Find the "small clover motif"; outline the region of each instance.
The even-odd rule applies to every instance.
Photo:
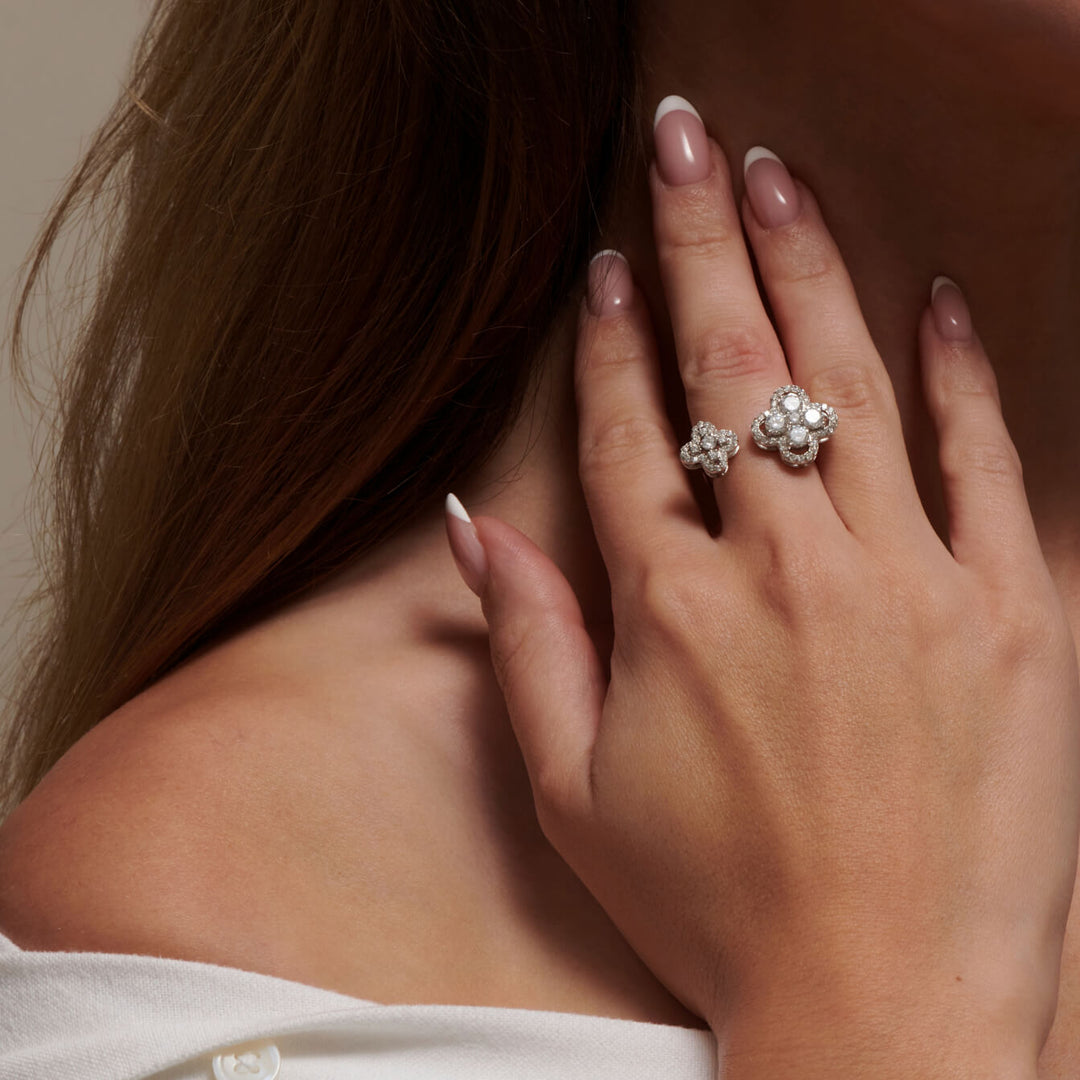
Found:
[[[756,444],[765,449],[777,449],[781,457],[787,464],[798,467],[808,465],[816,459],[820,444],[828,439],[836,429],[838,418],[837,411],[828,404],[811,402],[807,391],[795,385],[786,385],[775,390],[771,395],[770,408],[755,418],[751,425],[751,433]]]
[[[719,429],[709,421],[698,421],[693,426],[690,441],[681,448],[680,459],[687,469],[701,468],[709,477],[724,476],[728,470],[728,460],[738,452],[739,447],[737,435],[729,429]]]

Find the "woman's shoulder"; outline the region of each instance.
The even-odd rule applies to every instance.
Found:
[[[237,816],[251,796],[238,799],[239,788],[250,782],[233,751],[248,737],[258,712],[276,707],[261,695],[235,691],[170,698],[157,694],[135,699],[100,722],[65,753],[25,800],[0,824],[0,930],[23,949],[54,951],[100,951],[182,956],[188,950],[194,926],[207,945],[215,932],[214,910],[224,914],[230,884],[213,878],[231,843],[237,859],[246,854]]]
[[[464,904],[440,903],[461,877],[459,863],[434,860],[423,833],[408,832],[407,803],[418,791],[401,780],[419,767],[416,747],[385,737],[399,708],[381,675],[366,680],[370,699],[392,699],[361,711],[296,673],[220,655],[215,661],[166,679],[103,720],[74,745],[0,827],[0,931],[24,951],[121,953],[194,961],[279,977],[373,1001],[461,1000],[461,985],[471,986],[467,936],[443,972],[430,970],[432,938],[448,953],[444,938]],[[417,839],[417,844],[386,843],[395,828]],[[351,752],[325,733],[349,731]],[[420,810],[429,816],[440,811],[421,794]]]

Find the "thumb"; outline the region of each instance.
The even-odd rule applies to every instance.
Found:
[[[538,808],[560,812],[583,810],[591,799],[590,763],[606,690],[606,678],[584,622],[578,599],[560,569],[520,531],[494,517],[471,518],[453,494],[446,499],[446,525],[450,548],[466,583],[480,597],[489,629],[492,662],[527,769]]]

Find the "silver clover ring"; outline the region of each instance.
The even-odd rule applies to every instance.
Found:
[[[751,425],[751,433],[756,444],[765,449],[777,449],[783,461],[794,467],[806,466],[816,459],[820,444],[828,439],[836,429],[838,418],[837,411],[828,404],[811,402],[806,391],[797,385],[785,385],[773,391],[769,409],[757,416]]]
[[[710,422],[702,420],[693,425],[690,442],[682,446],[680,453],[680,461],[689,470],[700,468],[710,477],[723,476],[728,470],[728,460],[738,452],[739,446],[737,435],[729,429],[719,429]]]

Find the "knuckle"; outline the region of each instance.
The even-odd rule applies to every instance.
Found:
[[[962,598],[952,584],[941,584],[939,579],[928,579],[920,567],[909,575],[904,591],[909,595],[919,597],[916,616],[925,641],[929,644],[956,636],[963,628],[963,607]]]
[[[834,246],[813,229],[805,227],[785,234],[782,229],[775,237],[774,241],[780,248],[777,259],[770,261],[770,275],[778,284],[814,287],[834,281],[839,273],[842,265]]]
[[[638,413],[609,419],[600,423],[590,430],[582,430],[579,448],[579,475],[584,480],[596,475],[623,468],[635,460],[660,453],[662,437],[654,423]]]
[[[689,391],[712,389],[718,379],[762,376],[776,371],[784,362],[777,345],[769,341],[763,333],[748,326],[709,331],[692,345],[683,365],[683,381]]]
[[[575,780],[565,769],[557,768],[554,762],[547,762],[542,767],[538,767],[531,781],[538,822],[544,835],[554,843],[580,815],[579,802]]]
[[[814,400],[828,404],[849,417],[870,419],[881,416],[892,394],[891,388],[863,362],[845,360],[825,369],[814,377],[811,395]]]
[[[626,325],[625,321],[611,319],[592,327],[590,337],[580,345],[580,361],[577,367],[581,380],[586,381],[593,377],[623,370],[633,364],[644,362],[646,351],[636,329]]]
[[[844,573],[841,562],[820,543],[804,534],[797,537],[782,531],[763,537],[758,549],[761,596],[771,610],[783,616],[787,623],[801,619],[817,620],[823,610],[838,616],[836,604],[852,593],[843,580]]]
[[[674,228],[670,228],[664,236],[658,256],[662,266],[677,261],[690,259],[710,266],[732,259],[734,243],[731,235],[717,231],[714,224],[699,221],[695,216]]]
[[[551,677],[537,657],[542,650],[541,643],[546,636],[534,618],[506,615],[493,627],[491,656],[493,668],[510,716],[517,717],[520,709],[521,692],[526,684]],[[540,754],[526,761],[539,821],[545,834],[552,840],[570,822],[582,814],[580,784],[575,772],[578,762],[551,754]]]
[[[630,587],[633,595],[632,604],[637,613],[636,623],[653,631],[659,631],[663,637],[683,643],[693,638],[708,607],[712,585],[709,580],[693,573],[687,566],[676,568],[661,564],[644,566]]]
[[[1015,595],[991,615],[984,616],[982,623],[983,633],[990,641],[1001,665],[1016,666],[1043,659],[1055,653],[1064,641],[1069,641],[1071,634],[1056,597],[1047,596],[1041,589],[1030,589],[1022,595]]]
[[[724,217],[718,215],[717,194],[710,183],[697,188],[685,188],[680,192],[677,212],[662,216],[659,222],[659,234],[657,240],[657,255],[661,266],[688,259],[712,264],[729,260],[740,252],[745,255],[746,248],[741,229],[733,222],[729,224]]]
[[[989,362],[983,362],[981,357],[972,356],[966,346],[955,346],[953,351],[960,352],[931,367],[933,394],[938,407],[943,410],[955,406],[958,399],[996,410],[1000,409],[1000,394],[995,373]]]
[[[495,647],[492,651],[492,665],[509,710],[513,711],[516,705],[518,680],[529,676],[532,666],[533,649],[538,639],[531,631],[532,627],[531,621],[523,617],[504,613],[494,628]]]
[[[955,630],[955,608],[946,592],[937,587],[915,567],[904,567],[893,564],[879,575],[879,609],[875,616],[891,629],[902,629],[907,640],[920,640],[926,648],[932,647],[933,643],[949,637]]]
[[[1012,440],[1006,436],[995,440],[975,440],[955,434],[952,439],[945,442],[940,451],[940,466],[943,479],[950,484],[965,483],[978,476],[999,480],[1022,482],[1023,472],[1021,460]]]

